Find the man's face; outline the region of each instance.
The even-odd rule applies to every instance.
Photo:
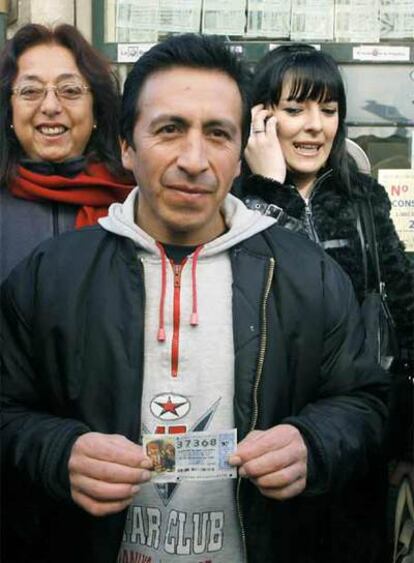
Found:
[[[204,243],[219,236],[225,229],[220,207],[240,169],[242,103],[237,84],[227,75],[221,71],[176,67],[149,75],[138,99],[138,118],[133,131],[134,148],[123,143],[122,155],[124,167],[133,172],[140,188],[137,218],[138,225],[154,238],[165,243],[194,245]]]

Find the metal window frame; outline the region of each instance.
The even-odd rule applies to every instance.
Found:
[[[330,54],[339,64],[344,63],[362,63],[353,59],[353,51],[354,47],[363,45],[380,46],[402,46],[410,48],[410,60],[405,62],[408,64],[414,62],[414,42],[410,39],[398,41],[397,40],[387,41],[383,41],[377,44],[367,43],[347,43],[325,42],[317,42],[321,50]],[[92,19],[93,23],[92,36],[93,44],[111,60],[117,64],[118,43],[104,41],[105,33],[105,0],[92,0]],[[229,41],[233,48],[239,52],[240,56],[244,56],[248,62],[253,64],[260,60],[269,50],[269,45],[275,45],[286,43],[286,41],[268,39],[262,40],[239,38],[235,38]],[[394,62],[382,61],[378,61],[382,64],[395,64]],[[378,64],[376,61],[368,61],[363,64]],[[309,41],[314,45],[315,41]]]

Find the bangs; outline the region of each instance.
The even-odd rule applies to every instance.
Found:
[[[301,65],[297,63],[286,72],[284,82],[288,84],[290,88],[287,98],[289,101],[294,100],[298,102],[303,102],[306,100],[311,100],[320,103],[339,101],[341,97],[340,86],[335,76],[333,76],[331,70],[320,65],[316,68],[312,65]]]

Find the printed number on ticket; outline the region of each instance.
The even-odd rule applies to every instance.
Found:
[[[228,457],[235,452],[237,444],[237,431],[234,429],[229,431],[216,433],[200,432],[172,435],[151,434],[143,436],[143,446],[147,455],[152,461],[154,467],[152,481],[159,482],[176,482],[184,480],[202,480],[228,478],[237,478],[237,469],[228,464]]]

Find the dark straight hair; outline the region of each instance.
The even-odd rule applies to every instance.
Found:
[[[173,36],[154,46],[137,61],[129,74],[125,84],[122,100],[121,121],[121,135],[129,145],[133,146],[132,136],[134,127],[138,117],[138,103],[140,94],[147,78],[158,71],[166,70],[176,67],[183,67],[206,70],[216,70],[224,73],[234,80],[238,87],[242,103],[242,149],[247,141],[250,128],[250,98],[249,94],[250,76],[244,63],[232,52],[221,38],[214,36],[205,36],[189,33]]]
[[[79,70],[90,86],[93,99],[94,118],[97,126],[93,131],[84,153],[90,161],[103,162],[112,173],[121,177],[125,175],[120,158],[119,133],[119,118],[120,100],[118,83],[108,61],[101,56],[86,40],[76,28],[67,24],[60,25],[53,29],[37,24],[27,24],[18,30],[8,42],[0,53],[0,186],[6,185],[15,173],[17,164],[22,154],[21,146],[11,127],[12,121],[12,109],[11,104],[12,86],[18,72],[18,59],[24,52],[32,47],[40,45],[57,45],[68,49],[72,54]],[[45,60],[45,66],[49,61]]]
[[[301,102],[308,100],[323,102],[334,101],[338,103],[338,128],[327,163],[327,167],[332,169],[340,184],[350,191],[353,177],[357,170],[355,162],[347,152],[345,141],[346,137],[346,126],[345,119],[347,110],[345,88],[337,63],[329,54],[319,51],[310,45],[298,43],[281,45],[267,54],[258,64],[256,68],[253,87],[253,105],[262,103],[267,107],[275,106],[279,103],[284,85],[288,82],[290,86],[289,99]]]

